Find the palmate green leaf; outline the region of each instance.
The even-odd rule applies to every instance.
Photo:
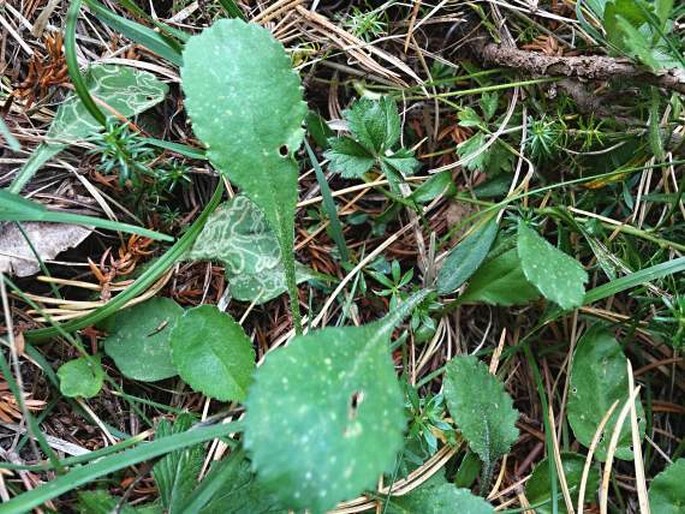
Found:
[[[206,395],[224,401],[242,401],[245,397],[255,364],[255,353],[250,340],[241,327],[229,314],[220,311],[212,305],[203,305],[187,310],[176,324],[170,335],[172,359],[182,379],[195,390],[200,391]]]
[[[169,514],[181,513],[190,500],[193,492],[198,483],[198,477],[202,467],[205,453],[201,445],[198,445],[171,452],[158,461],[152,469],[152,474],[159,491],[159,497],[165,512]],[[181,413],[172,424],[168,419],[162,419],[157,426],[155,439],[185,432],[193,426],[194,417],[188,413]]]
[[[354,496],[364,489],[372,487],[380,474],[390,469],[403,442],[402,433],[406,423],[403,397],[389,353],[388,343],[394,327],[425,298],[429,291],[423,291],[411,297],[391,314],[379,321],[359,327],[327,328],[297,337],[285,348],[274,350],[257,371],[246,402],[245,447],[250,454],[260,482],[289,508],[298,509],[308,508],[313,513],[321,513],[334,506],[340,501]]]
[[[484,171],[489,158],[488,151],[478,153],[485,144],[486,138],[485,133],[478,131],[472,137],[458,144],[457,149],[457,153],[460,160],[467,160],[464,165],[469,170],[473,170]]]
[[[374,156],[365,148],[359,143],[348,136],[329,139],[330,149],[325,152],[325,157],[331,161],[329,165],[332,170],[341,174],[341,176],[348,178],[360,178],[373,167],[376,161]]]
[[[549,458],[544,458],[535,468],[531,477],[526,484],[525,493],[530,505],[536,505],[535,510],[536,514],[551,514],[553,511],[550,478]],[[575,453],[561,453],[562,465],[567,484],[570,490],[573,505],[577,505],[579,488],[586,457]],[[587,482],[584,503],[592,502],[599,485],[599,471],[593,467],[590,471]],[[557,475],[557,491],[561,491],[561,486]],[[558,501],[563,501],[558,497]]]
[[[588,279],[587,273],[577,261],[554,247],[525,224],[524,220],[519,220],[517,240],[517,250],[525,277],[548,299],[555,302],[565,310],[582,306],[585,293],[584,285]]]
[[[437,279],[438,293],[443,294],[450,294],[454,292],[467,280],[473,275],[486,257],[495,240],[498,228],[496,217],[484,224],[461,241],[450,251],[438,273]]]
[[[491,258],[483,263],[472,277],[466,289],[459,299],[464,302],[475,302],[482,301],[490,304],[507,306],[512,305],[523,304],[540,297],[538,290],[529,283],[524,275],[516,249],[512,248]]]
[[[399,174],[399,177],[404,177],[413,175],[419,167],[420,163],[414,156],[412,151],[405,149],[399,149],[399,150],[389,155],[382,156],[380,161],[386,175],[388,166],[395,174]]]
[[[264,215],[249,198],[243,195],[239,195],[218,207],[210,217],[193,245],[184,258],[188,260],[202,260],[219,261],[224,265],[226,278],[230,285],[231,296],[237,300],[253,302],[260,304],[275,298],[287,290],[280,248],[278,241]],[[313,277],[313,273],[303,265],[296,263],[297,281],[302,282]]]
[[[150,108],[163,100],[167,93],[169,87],[159,80],[151,73],[133,68],[113,65],[93,65],[87,71],[85,80],[91,96],[103,102],[120,116],[131,117]],[[45,142],[35,149],[10,186],[9,191],[17,194],[37,171],[50,159],[72,144],[88,137],[101,130],[102,126],[91,115],[77,96],[70,96],[59,106],[54,119],[47,133]],[[115,118],[110,109],[102,109],[108,117]]]
[[[399,140],[401,131],[401,123],[396,104],[393,99],[387,96],[383,96],[376,100],[372,100],[368,98],[362,98],[357,101],[347,110],[343,114],[348,123],[350,132],[356,137],[357,141],[371,153],[378,156],[384,154],[385,150],[391,149]]]
[[[183,314],[183,308],[171,299],[158,297],[118,312],[105,324],[111,328],[104,342],[105,353],[114,360],[119,370],[127,377],[143,381],[155,381],[177,376],[177,371],[171,359],[170,336],[172,329]]]
[[[196,134],[207,145],[207,156],[220,172],[240,187],[263,212],[276,233],[281,249],[294,317],[299,324],[299,305],[296,299],[296,282],[293,250],[298,168],[293,156],[301,144],[304,133],[302,124],[307,112],[299,80],[282,45],[264,28],[235,19],[219,21],[187,41],[183,55],[184,64],[181,70],[182,84],[186,97],[185,104]]]
[[[472,451],[476,453],[484,463],[486,471],[492,468],[497,459],[507,453],[519,435],[515,424],[519,415],[513,407],[513,402],[503,385],[496,377],[489,373],[487,366],[472,356],[459,356],[452,359],[446,366],[444,394],[448,410]]]
[[[72,360],[60,366],[57,372],[57,375],[60,381],[60,391],[64,396],[71,397],[75,397],[90,398],[96,396],[101,390],[105,375],[104,371],[100,363],[100,356],[96,355],[88,358],[84,357]]]
[[[685,514],[685,483],[682,478],[685,477],[685,458],[680,458],[671,464],[654,478],[649,489],[649,501],[651,512],[661,514]]]
[[[601,462],[605,460],[611,432],[614,428],[621,407],[628,397],[628,381],[625,356],[620,345],[612,335],[600,326],[595,325],[579,341],[573,357],[570,381],[571,386],[568,403],[568,419],[574,434],[580,443],[588,447],[600,422],[613,403],[618,400],[619,404],[606,426],[604,437],[599,441],[594,457]],[[624,422],[615,455],[617,459],[629,460],[633,459],[631,432],[629,424]],[[645,427],[643,406],[638,401],[637,411],[641,436],[644,436]]]

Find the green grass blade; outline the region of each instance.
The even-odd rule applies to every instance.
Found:
[[[145,142],[156,147],[171,151],[192,159],[203,160],[208,160],[205,151],[199,148],[195,148],[184,144],[167,141],[158,138],[146,137],[147,138],[142,138]]]
[[[5,503],[0,506],[0,514],[17,514],[24,513],[48,501],[101,477],[128,467],[166,454],[173,451],[178,450],[238,431],[241,422],[205,426],[191,429],[186,432],[165,437],[112,456],[106,457],[94,463],[77,468],[35,489],[26,492]]]
[[[315,171],[316,177],[320,187],[323,201],[323,207],[329,219],[331,230],[331,234],[339,250],[342,262],[349,262],[349,252],[344,237],[341,223],[338,217],[336,207],[331,190],[317,159],[307,139],[304,142],[309,158]]]
[[[182,59],[180,49],[173,46],[162,36],[157,32],[145,26],[117,15],[95,0],[85,0],[88,7],[99,19],[115,30],[122,33],[124,36],[141,45],[173,64],[180,67],[182,63]]]
[[[25,221],[42,222],[65,223],[96,227],[103,229],[136,234],[162,241],[173,241],[173,237],[140,227],[120,222],[88,216],[50,210],[38,203],[23,198],[5,190],[0,190],[0,221],[11,221],[18,222]]]
[[[685,271],[685,257],[681,257],[658,264],[627,275],[597,287],[587,292],[582,303],[587,305],[627,290],[663,277]]]
[[[20,151],[21,147],[18,141],[11,132],[2,118],[0,118],[0,134],[6,141],[8,146],[11,150],[15,152]]]
[[[243,20],[248,21],[247,20],[242,10],[237,5],[234,0],[219,0],[219,2],[226,12],[230,18],[239,18]]]
[[[108,303],[82,318],[76,319],[54,327],[32,330],[25,333],[25,338],[30,341],[39,341],[51,338],[59,335],[60,330],[70,332],[87,327],[111,315],[121,308],[129,301],[139,295],[158,280],[191,246],[193,242],[202,229],[207,218],[220,202],[224,187],[220,183],[211,199],[198,218],[189,228],[183,236],[161,257],[137,279],[135,283],[114,298]]]
[[[75,39],[76,27],[82,0],[73,0],[68,10],[65,30],[64,43],[65,58],[70,78],[74,86],[76,93],[93,118],[104,127],[106,124],[106,116],[96,104],[89,92],[86,82],[80,72],[76,52],[76,43]]]

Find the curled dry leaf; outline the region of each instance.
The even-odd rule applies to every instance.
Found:
[[[36,258],[36,253],[42,261],[49,261],[65,250],[76,247],[91,234],[93,229],[77,225],[40,222],[24,222],[20,224],[27,237],[23,235],[16,223],[0,223],[0,272],[21,277],[30,276],[40,271],[39,262]]]

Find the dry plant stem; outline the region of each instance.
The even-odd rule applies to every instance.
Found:
[[[551,76],[562,76],[590,80],[630,80],[634,82],[644,82],[685,94],[685,70],[666,70],[658,74],[650,73],[626,60],[597,55],[589,56],[551,56],[540,53],[506,47],[492,43],[488,43],[474,47],[476,51],[485,62],[499,66],[520,70],[534,75]]]
[[[575,514],[575,512],[564,470],[558,440],[556,436],[556,429],[553,409],[551,404],[549,405],[548,416],[551,432],[551,437],[553,445],[553,455],[564,499],[568,513]]]
[[[622,427],[631,408],[631,403],[635,402],[640,390],[640,385],[630,392],[631,394],[621,410],[614,427],[607,451],[607,456],[606,460],[599,491],[600,507],[600,514],[608,514],[608,498],[609,484],[614,457],[618,443]]]
[[[19,354],[14,335],[13,319],[11,314],[5,281],[4,274],[0,273],[0,301],[2,302],[3,312],[9,345],[11,362],[15,377],[16,385],[18,389],[15,399],[21,411],[23,418],[27,423],[27,430],[30,436],[30,443],[33,451],[36,458],[40,458],[40,453],[35,443],[35,435],[33,432],[33,428],[29,422],[28,423],[30,414],[23,397],[24,386],[19,361]]]
[[[644,467],[639,426],[635,402],[630,402],[630,411],[631,431],[635,470],[637,494],[638,494],[638,501],[641,514],[650,514],[651,511],[648,499],[648,494]],[[629,360],[627,360],[627,369],[630,391],[635,388],[632,366]]]
[[[602,435],[605,427],[612,415],[618,404],[618,400],[616,400],[607,411],[599,424],[591,442],[585,462],[579,486],[577,514],[583,514],[584,499],[590,470],[594,453]]]

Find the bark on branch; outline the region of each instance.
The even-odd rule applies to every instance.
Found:
[[[552,76],[562,76],[590,80],[628,80],[638,82],[642,81],[660,87],[676,91],[685,94],[685,70],[681,69],[664,70],[658,73],[653,73],[639,67],[627,60],[603,56],[554,56],[513,48],[506,47],[492,43],[476,46],[476,51],[485,62],[499,66],[517,69],[533,75]]]

